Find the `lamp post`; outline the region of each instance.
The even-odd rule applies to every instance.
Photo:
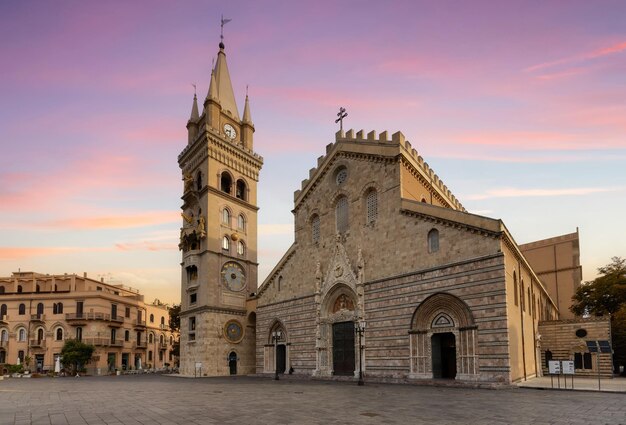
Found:
[[[278,330],[272,332],[272,339],[274,343],[275,353],[275,375],[274,380],[279,380],[278,370],[278,366],[277,359],[278,361],[277,346],[277,342],[282,338],[282,334],[280,330]]]
[[[363,356],[362,354],[363,350],[362,337],[364,332],[366,328],[366,324],[365,320],[361,320],[355,323],[355,330],[358,334],[359,338],[359,372],[358,385],[363,387],[364,383],[362,369]]]

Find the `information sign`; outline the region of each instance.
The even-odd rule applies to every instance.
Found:
[[[548,362],[549,374],[557,374],[557,375],[561,373],[561,362],[556,360],[552,360]]]
[[[575,370],[574,361],[563,361],[562,364],[562,373],[566,375],[573,375],[575,374]]]

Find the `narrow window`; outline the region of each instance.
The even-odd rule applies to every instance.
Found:
[[[427,237],[428,241],[428,251],[431,253],[437,252],[439,249],[439,233],[437,229],[431,229],[429,232]]]
[[[246,200],[246,186],[245,182],[241,179],[238,179],[236,185],[236,197],[243,200]]]
[[[125,316],[126,318],[130,318],[131,314],[131,310],[130,307],[125,307]]]
[[[39,328],[37,332],[37,340],[40,342],[44,340],[44,330],[41,328]]]
[[[8,315],[7,314],[7,306],[6,304],[2,304],[0,307],[0,317]]]
[[[0,286],[0,294],[4,294],[5,292],[5,288],[4,286]]]
[[[377,196],[377,192],[374,190],[372,190],[367,194],[366,201],[367,212],[366,217],[366,224],[370,224],[374,223],[377,219],[378,209]]]
[[[148,352],[148,360],[151,361],[152,361],[153,355],[151,350],[149,351]]]
[[[548,368],[549,366],[549,361],[551,361],[553,357],[552,351],[548,350],[545,353],[545,367]]]
[[[519,305],[518,290],[518,285],[516,272],[514,271],[513,275],[514,287],[514,302],[517,307]]]
[[[23,303],[19,305],[18,310],[18,314],[20,315],[24,315],[25,313],[25,303],[24,305]]]
[[[586,369],[592,369],[592,358],[591,353],[587,352],[583,354],[583,368]]]
[[[230,227],[230,211],[226,208],[224,208],[222,212],[222,223],[225,225]]]
[[[196,187],[199,192],[201,190],[203,186],[202,179],[202,175],[201,171],[198,171],[197,175],[196,173]]]
[[[115,343],[116,339],[116,329],[114,328],[112,328],[110,333],[111,335],[111,342],[112,344]]]
[[[153,342],[153,335],[151,332],[149,335],[149,343],[152,344]]]
[[[37,308],[37,315],[38,319],[39,317],[40,319],[44,312],[44,307],[43,303],[38,303]]]
[[[130,334],[129,330],[125,330],[124,338],[127,343],[130,339]]]
[[[282,290],[281,289],[283,278],[284,277],[280,276],[278,278],[278,291]]]
[[[26,341],[26,333],[24,328],[20,328],[19,332],[18,333],[18,341],[22,341],[20,342]]]
[[[63,314],[63,303],[59,302],[58,304],[57,302],[57,314]]]
[[[154,323],[154,315],[152,314],[151,313],[149,317],[150,323]]]
[[[246,225],[245,218],[241,213],[238,217],[238,229],[245,231]]]
[[[312,218],[311,223],[312,241],[315,245],[319,242],[320,236],[320,219],[318,215],[316,215]]]
[[[189,330],[191,331],[195,331],[196,325],[196,321],[195,317],[190,317],[189,320]]]
[[[77,327],[76,330],[76,340],[78,341],[82,341],[82,327]]]
[[[40,286],[38,283],[36,286],[36,292],[39,293],[40,291]]]
[[[245,246],[243,242],[244,241],[238,241],[237,247],[237,251],[238,255],[243,256],[245,253]]]
[[[160,324],[163,325],[165,324],[165,318],[162,316],[160,320]]]
[[[22,286],[20,285],[18,285],[17,289],[17,293],[22,293]]]
[[[231,193],[232,179],[229,173],[225,171],[221,174],[221,190],[229,194]]]
[[[348,202],[347,197],[343,196],[337,201],[336,208],[336,224],[337,232],[341,234],[341,233],[345,233],[348,229],[349,225],[348,214]]]
[[[190,304],[195,304],[197,301],[197,294],[195,293],[191,293],[190,296]]]
[[[222,240],[222,249],[226,251],[229,251],[230,249],[230,239],[226,236],[224,236]]]
[[[63,340],[63,332],[62,328],[58,328],[56,331],[56,340],[59,341]]]

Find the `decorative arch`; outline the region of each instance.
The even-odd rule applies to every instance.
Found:
[[[240,212],[237,219],[237,226],[238,230],[240,230],[244,232],[246,231],[247,219],[246,215],[242,212]]]
[[[219,187],[221,191],[230,194],[232,194],[232,188],[234,179],[232,175],[229,171],[225,170],[219,174]]]
[[[248,200],[248,187],[249,187],[247,183],[242,177],[238,178],[236,182],[235,193],[236,198],[246,201]]]
[[[284,354],[284,365],[286,370],[290,370],[289,355],[290,348],[289,338],[289,334],[285,325],[284,322],[277,318],[274,318],[269,327],[266,337],[266,343],[264,347],[264,372],[269,373],[273,373],[276,371],[278,354]],[[273,333],[280,330],[281,334],[281,339],[276,341],[273,338]],[[281,364],[278,369],[282,368],[283,364]]]
[[[456,368],[456,374],[455,379],[464,380],[478,380],[478,361],[477,326],[470,308],[463,300],[449,293],[441,292],[431,295],[421,302],[415,310],[411,319],[411,327],[409,331],[410,345],[410,377],[420,379],[432,379],[434,375],[434,366],[435,358],[439,355],[433,346],[433,336],[441,337],[446,336],[441,334],[454,335],[454,341]]]

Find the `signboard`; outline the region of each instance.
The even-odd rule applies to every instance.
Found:
[[[202,368],[202,362],[196,362],[195,364],[195,368],[197,369]]]
[[[574,361],[563,361],[562,364],[562,373],[566,375],[573,375],[575,374],[575,370]]]
[[[559,361],[554,360],[553,362],[552,360],[548,362],[549,374],[560,374],[561,372],[561,362]]]

